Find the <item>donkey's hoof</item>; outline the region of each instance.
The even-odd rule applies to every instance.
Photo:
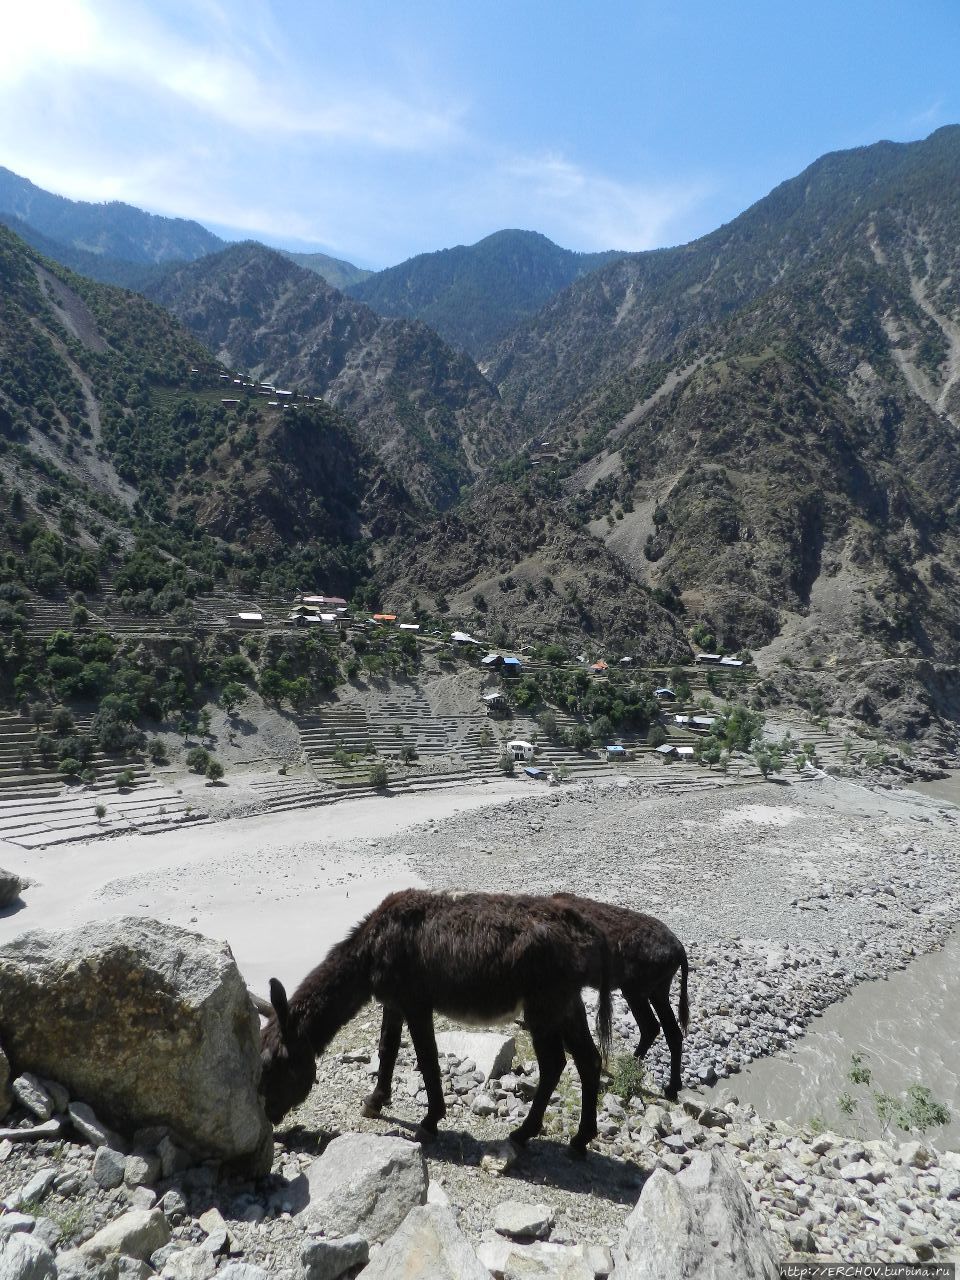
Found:
[[[424,1145],[428,1145],[437,1141],[437,1132],[436,1128],[426,1127],[421,1123],[414,1132],[414,1141]]]
[[[362,1102],[362,1115],[367,1118],[377,1118],[381,1115],[383,1106],[390,1099],[379,1099],[374,1095],[370,1095]]]
[[[587,1146],[585,1143],[581,1144],[572,1141],[568,1144],[567,1153],[570,1159],[579,1162],[585,1161],[587,1155]]]
[[[663,1096],[669,1101],[674,1102],[678,1100],[679,1090],[668,1086],[663,1090]]]

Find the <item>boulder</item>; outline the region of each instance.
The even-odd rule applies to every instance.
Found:
[[[47,1245],[31,1234],[15,1232],[0,1239],[0,1277],[4,1280],[56,1280],[57,1270],[54,1255]]]
[[[397,1230],[385,1242],[362,1273],[364,1280],[396,1280],[400,1277],[414,1277],[418,1280],[490,1280],[490,1273],[460,1230],[450,1209],[436,1205],[426,1205],[411,1210]]]
[[[495,1208],[493,1224],[497,1233],[518,1240],[547,1239],[554,1222],[554,1210],[547,1204],[531,1204],[514,1200],[506,1200]]]
[[[214,1256],[207,1250],[199,1246],[189,1246],[171,1254],[163,1264],[161,1274],[165,1280],[210,1280],[216,1271],[216,1262]]]
[[[0,909],[9,906],[19,898],[22,890],[29,886],[29,881],[10,871],[0,868]]]
[[[300,1256],[305,1280],[337,1280],[344,1272],[364,1266],[368,1262],[369,1248],[367,1240],[361,1235],[356,1234],[338,1239],[308,1239],[302,1246]]]
[[[88,1257],[102,1258],[116,1253],[146,1261],[158,1249],[170,1241],[171,1229],[163,1213],[157,1208],[149,1211],[131,1210],[106,1225],[80,1247],[80,1252]]]
[[[54,1113],[55,1107],[53,1099],[37,1078],[28,1071],[14,1079],[12,1086],[13,1097],[22,1106],[42,1122],[50,1119]]]
[[[476,1065],[476,1069],[483,1073],[484,1083],[492,1078],[499,1078],[510,1070],[516,1050],[514,1037],[492,1032],[473,1032],[451,1031],[438,1033],[436,1037],[438,1053],[454,1055],[461,1060],[472,1059]]]
[[[614,1257],[616,1280],[725,1280],[734,1274],[743,1280],[775,1280],[779,1273],[775,1252],[748,1190],[730,1158],[716,1149],[695,1155],[687,1168],[674,1176],[658,1168],[647,1181],[636,1206],[625,1222]]]
[[[9,1060],[0,1044],[0,1119],[6,1116],[10,1108],[12,1100],[10,1086],[10,1071]]]
[[[300,1212],[309,1231],[329,1237],[343,1237],[358,1233],[370,1242],[381,1242],[396,1231],[410,1210],[425,1203],[428,1181],[426,1162],[420,1145],[401,1138],[354,1132],[336,1137],[293,1188],[294,1197],[308,1200]]]
[[[612,1264],[605,1246],[581,1244],[570,1246],[547,1242],[524,1244],[502,1239],[483,1243],[477,1248],[478,1257],[497,1280],[539,1280],[595,1280],[610,1273]]]
[[[14,1069],[55,1077],[76,1098],[89,1102],[106,1123],[126,1132],[157,1123],[168,1127],[181,1145],[202,1157],[217,1157],[249,1172],[267,1172],[272,1157],[272,1133],[257,1092],[260,1068],[258,1020],[228,946],[194,933],[149,919],[122,918],[59,934],[31,930],[0,947],[0,1035]]]

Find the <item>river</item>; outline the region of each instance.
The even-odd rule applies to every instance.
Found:
[[[881,1136],[869,1093],[873,1088],[899,1095],[911,1084],[922,1083],[951,1110],[951,1122],[946,1128],[929,1131],[928,1140],[941,1149],[960,1149],[960,935],[954,934],[942,950],[928,953],[887,978],[861,983],[848,997],[827,1009],[788,1053],[756,1061],[712,1090],[718,1096],[734,1094],[757,1108],[761,1115],[801,1125],[818,1116],[829,1128],[866,1138]],[[848,1077],[853,1053],[861,1054],[874,1074],[870,1090],[851,1085]],[[845,1091],[861,1099],[857,1115],[848,1118],[841,1113],[837,1100]]]

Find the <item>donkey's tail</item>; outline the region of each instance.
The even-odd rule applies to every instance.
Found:
[[[685,950],[683,950],[680,965],[681,979],[678,1012],[678,1019],[681,1027],[684,1032],[688,1031],[690,1016],[690,1010],[688,998],[688,979],[689,965]]]
[[[612,1011],[611,960],[609,944],[605,936],[601,936],[600,954],[601,958],[601,970],[596,1027],[602,1058],[606,1061],[609,1056],[612,1045]]]

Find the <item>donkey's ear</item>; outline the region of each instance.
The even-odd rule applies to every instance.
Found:
[[[269,984],[271,1003],[276,1014],[278,1024],[281,1032],[285,1032],[289,1021],[289,1007],[285,990],[281,982],[275,978],[271,978]]]

